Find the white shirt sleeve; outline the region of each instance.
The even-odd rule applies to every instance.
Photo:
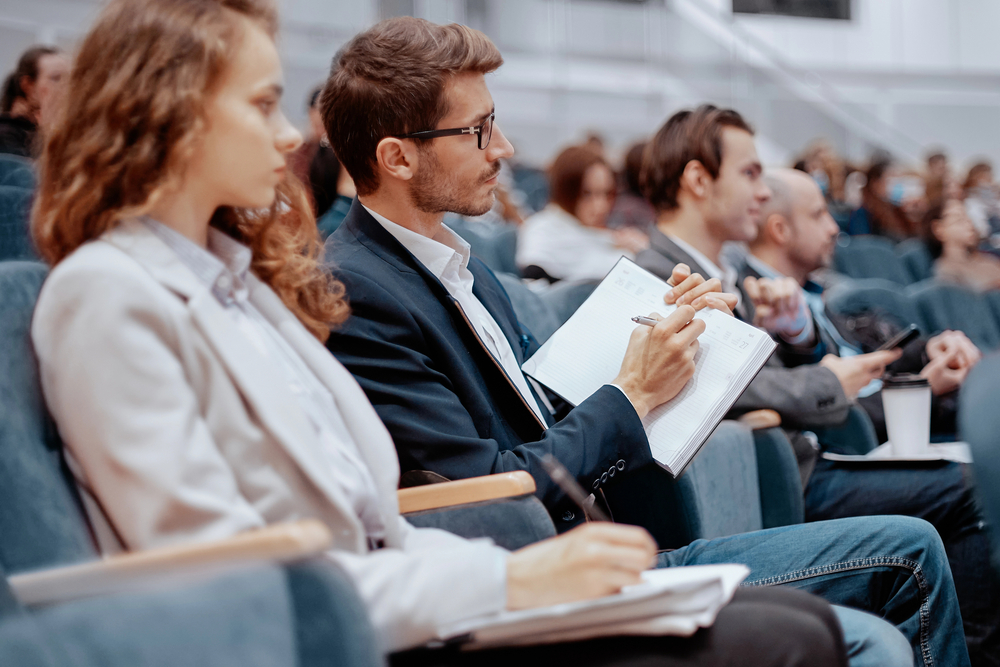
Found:
[[[498,613],[506,606],[506,560],[509,553],[488,540],[468,540],[438,529],[413,527],[400,517],[405,540],[402,549],[381,549],[364,555],[342,552],[330,552],[329,556],[349,573],[368,609],[383,649],[390,652],[416,647],[438,637],[441,627],[460,620]]]

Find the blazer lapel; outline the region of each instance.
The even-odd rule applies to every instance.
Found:
[[[195,324],[214,350],[263,426],[289,454],[318,489],[348,517],[354,517],[351,507],[327,472],[328,463],[320,456],[320,445],[314,428],[288,388],[288,384],[273,360],[266,358],[248,341],[219,302],[176,255],[172,250],[138,221],[129,221],[102,238],[133,256],[162,284],[184,298]],[[262,284],[253,279],[258,290]]]
[[[344,224],[360,243],[390,264],[406,273],[416,274],[423,284],[415,289],[429,289],[439,302],[443,304],[460,335],[464,334],[464,341],[483,376],[485,383],[508,393],[505,402],[514,406],[518,413],[507,415],[513,427],[527,439],[537,439],[546,426],[528,405],[498,361],[493,358],[457,301],[437,278],[379,223],[356,200]],[[499,325],[518,358],[520,349],[519,332],[515,333],[509,325],[504,326],[503,317],[497,318],[494,298],[483,302]],[[484,294],[479,285],[481,272],[474,270],[475,263],[469,262],[475,278],[473,292],[479,299]]]

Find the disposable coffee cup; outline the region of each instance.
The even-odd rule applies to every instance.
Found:
[[[884,378],[881,392],[888,438],[891,444],[892,454],[896,456],[910,456],[926,454],[929,446],[930,430],[931,389],[928,380],[916,374],[897,374]]]

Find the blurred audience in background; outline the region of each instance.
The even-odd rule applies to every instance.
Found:
[[[876,234],[898,241],[917,235],[916,226],[901,207],[904,193],[897,189],[890,191],[891,180],[894,175],[891,162],[886,159],[873,161],[867,171],[865,184],[861,190],[861,207],[854,211],[848,223],[849,234]]]
[[[969,170],[963,185],[963,192],[965,199],[966,211],[981,238],[986,238],[1000,230],[1000,200],[994,180],[992,167],[990,163],[985,161],[978,161]]]
[[[69,62],[59,49],[53,46],[35,46],[24,52],[13,71],[5,79],[0,100],[0,152],[33,158],[41,151],[37,137],[40,128],[44,128],[51,123],[60,102],[60,94],[69,69]]]
[[[603,156],[588,146],[571,146],[558,155],[550,168],[551,204],[526,220],[519,233],[517,255],[517,263],[526,278],[553,281],[601,279],[623,255],[631,257],[648,246],[648,236],[636,228],[608,229],[608,220],[616,200],[617,188],[615,174]]]
[[[979,290],[1000,288],[1000,260],[994,255],[979,251],[980,234],[967,214],[965,203],[959,199],[951,199],[932,205],[925,214],[923,220],[923,238],[934,261],[934,278]]]

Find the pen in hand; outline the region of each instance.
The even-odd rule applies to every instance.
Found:
[[[644,316],[636,316],[631,318],[634,323],[647,326],[654,326],[660,321],[658,320]]]
[[[594,520],[609,522],[610,518],[595,503],[591,504],[590,509],[585,508],[589,496],[563,465],[551,454],[547,454],[541,458],[541,464],[550,477],[574,502],[584,513]]]

